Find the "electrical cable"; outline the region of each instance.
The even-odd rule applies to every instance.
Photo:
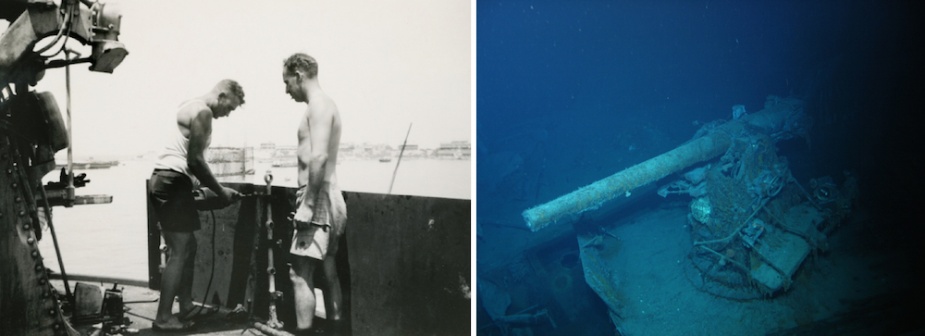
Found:
[[[211,287],[214,277],[216,259],[215,254],[216,222],[214,212],[214,210],[210,210],[212,221],[211,254],[212,252],[212,262],[209,281],[208,281],[205,293],[203,294],[203,298],[201,302],[201,305],[191,310],[183,317],[192,316],[196,316],[200,313],[205,306]],[[211,311],[208,315],[214,314],[215,310],[211,310]],[[190,314],[195,310],[196,310],[194,314]]]
[[[59,30],[56,36],[53,41],[44,47],[34,53],[40,54],[46,51],[56,44],[60,39],[64,33],[65,29],[70,33],[71,18],[73,17],[73,7],[69,5],[64,22],[63,26]],[[60,51],[60,50],[54,54],[57,55]]]
[[[66,26],[67,30],[64,36],[64,41],[58,51],[51,55],[45,58],[52,58],[60,54],[62,51],[71,52],[70,50],[67,50],[67,43],[70,38],[71,28],[71,24],[67,22]],[[68,21],[74,16],[73,9],[76,6],[80,6],[76,4],[68,7]],[[81,55],[76,52],[73,52],[79,56]],[[57,43],[57,40],[54,42]]]

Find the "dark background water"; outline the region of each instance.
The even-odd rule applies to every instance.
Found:
[[[542,121],[551,138],[561,129],[581,128],[580,139],[567,138],[554,140],[585,147],[594,145],[580,140],[611,136],[614,130],[640,118],[683,139],[690,137],[691,121],[729,118],[732,104],[744,104],[751,113],[760,109],[767,94],[802,97],[811,106],[807,111],[817,116],[817,131],[852,133],[851,144],[871,153],[871,142],[887,136],[890,126],[902,125],[904,120],[921,112],[922,62],[923,47],[915,17],[923,12],[913,2],[849,1],[777,1],[760,3],[727,1],[577,1],[518,1],[508,2],[478,1],[477,18],[477,138],[489,151],[512,132],[531,131],[517,127],[528,120]],[[489,166],[481,173],[492,174]],[[860,157],[853,149],[849,156]]]
[[[925,142],[922,133],[925,109],[925,49],[920,1],[481,1],[477,2],[477,221],[503,227],[523,225],[519,212],[619,171],[690,139],[703,122],[731,118],[731,106],[742,103],[750,113],[761,109],[768,95],[800,97],[815,122],[809,141],[795,140],[778,143],[781,153],[789,158],[794,176],[801,179],[853,170],[861,180],[861,204],[881,223],[883,238],[890,244],[908,247],[898,259],[908,269],[910,281],[918,281],[923,253],[920,248],[925,224]],[[520,231],[479,237],[477,254],[480,266],[505,255],[501,251],[486,249],[493,241],[520,239]]]

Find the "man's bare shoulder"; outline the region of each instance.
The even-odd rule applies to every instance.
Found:
[[[332,115],[337,113],[337,107],[333,99],[326,95],[321,95],[318,97],[309,104],[306,113],[309,115],[318,115],[316,116]]]
[[[183,103],[178,112],[178,118],[182,123],[183,121],[188,122],[194,119],[207,120],[212,120],[212,111],[205,102],[198,100],[192,100]]]

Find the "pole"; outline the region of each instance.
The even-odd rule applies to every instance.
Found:
[[[409,126],[408,130],[400,151],[400,154],[396,163],[396,164],[387,194],[391,194],[392,189],[397,173],[398,168],[400,164],[403,153],[404,150],[407,143],[407,140],[410,134],[411,128],[413,124],[414,123],[410,123]]]
[[[72,126],[71,101],[70,76],[70,50],[65,50],[65,57],[66,63],[65,67],[66,81],[66,100],[68,140],[67,165],[68,175],[68,184],[66,188],[65,203],[65,207],[71,207],[75,198],[75,193],[73,169],[73,142],[72,135],[73,131]]]
[[[269,293],[270,299],[267,326],[274,329],[282,329],[283,323],[278,320],[276,304],[282,293],[276,290],[275,279],[276,272],[273,252],[275,243],[274,232],[274,223],[272,217],[272,206],[271,199],[273,174],[268,170],[264,179],[267,185],[267,195],[265,199],[266,211],[267,219],[266,223],[268,246],[268,266],[267,271],[269,283]]]
[[[73,303],[72,299],[74,298],[69,287],[69,283],[57,238],[52,218],[52,208],[49,204],[47,195],[44,186],[40,184],[39,185],[45,209],[44,211],[49,229],[51,233],[58,263],[61,272],[61,276],[64,284],[66,298],[68,302]]]

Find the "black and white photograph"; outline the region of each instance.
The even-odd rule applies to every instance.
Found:
[[[471,334],[473,153],[473,3],[469,1],[280,1],[0,0],[0,305],[0,335],[467,335]]]

